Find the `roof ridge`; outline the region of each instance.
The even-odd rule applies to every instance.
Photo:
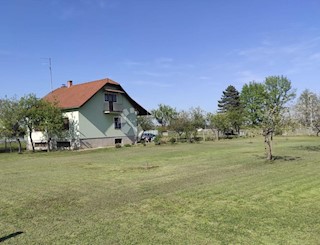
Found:
[[[117,85],[121,85],[120,84],[116,82],[111,79],[107,78],[102,78],[104,79],[100,79],[92,81],[84,82],[76,84],[73,84],[72,87],[74,86],[78,86],[85,85],[91,83],[96,83],[101,82],[110,83],[110,82]]]

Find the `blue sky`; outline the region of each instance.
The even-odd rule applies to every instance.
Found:
[[[233,85],[240,91],[243,85],[253,80],[261,82],[269,75],[283,75],[289,78],[298,94],[307,88],[319,94],[320,89],[320,1],[316,0],[151,0],[6,0],[0,0],[0,97],[22,96],[29,93],[35,93],[39,98],[50,92],[50,75],[47,58],[52,58],[53,88],[59,87],[68,80],[73,80],[74,84],[101,79],[107,77],[119,82],[136,101],[149,110],[162,103],[181,109],[199,106],[209,112],[214,112],[217,108],[217,102],[228,85]]]

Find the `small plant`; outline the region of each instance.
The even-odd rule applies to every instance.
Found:
[[[168,138],[167,137],[163,137],[160,139],[160,143],[163,144],[167,144],[168,142]]]
[[[194,141],[197,142],[199,142],[203,140],[203,138],[198,136],[196,136],[195,138],[194,136]]]
[[[171,139],[169,140],[171,144],[175,144],[176,142],[176,138],[172,137],[173,138],[169,138]]]
[[[124,147],[131,147],[133,145],[129,144],[125,144]]]
[[[215,141],[215,138],[211,136],[207,136],[206,139],[206,141]]]
[[[161,137],[162,136],[158,135],[154,138],[154,141],[155,145],[160,145],[161,143]]]
[[[123,146],[119,143],[118,143],[114,146],[117,148],[121,148]]]

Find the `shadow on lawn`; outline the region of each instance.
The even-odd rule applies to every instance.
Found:
[[[320,146],[304,146],[300,145],[302,146],[294,147],[294,148],[299,150],[312,151],[320,151]]]
[[[296,161],[301,159],[301,157],[287,156],[273,156],[273,159],[270,161],[266,160],[266,157],[262,156],[257,156],[257,158],[262,159],[264,159],[269,162],[278,161]]]
[[[0,243],[5,241],[11,238],[13,238],[19,235],[25,233],[21,231],[19,231],[14,233],[13,233],[3,237],[0,237]]]
[[[302,158],[300,157],[286,156],[274,156],[273,159],[274,160],[290,161],[294,161],[299,160]]]

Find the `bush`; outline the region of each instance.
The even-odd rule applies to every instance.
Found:
[[[171,139],[169,140],[171,144],[175,144],[176,142],[176,138],[172,137],[173,138],[169,138]]]
[[[163,137],[159,135],[157,135],[154,140],[155,145],[167,144],[166,143],[168,142],[168,138],[167,137]]]
[[[211,136],[207,136],[206,139],[206,141],[215,141],[216,138]]]
[[[119,143],[118,143],[114,146],[117,148],[121,148],[123,146]]]
[[[131,147],[133,145],[129,144],[125,144],[124,147]]]
[[[161,137],[162,136],[158,135],[154,138],[154,141],[155,145],[160,145],[161,143],[160,144]]]
[[[202,137],[196,136],[198,137],[194,137],[194,141],[197,142],[199,142],[203,140],[203,137]]]
[[[160,140],[160,144],[167,144],[168,142],[168,138],[166,137],[162,137]]]
[[[178,140],[178,142],[182,143],[186,142],[186,138],[182,137],[179,137]]]
[[[15,140],[13,141],[14,140],[7,141],[7,144],[5,148],[5,145],[4,140],[0,142],[0,153],[11,152],[18,152],[18,144]],[[26,143],[25,141],[21,141],[22,149],[22,151],[26,150]]]

